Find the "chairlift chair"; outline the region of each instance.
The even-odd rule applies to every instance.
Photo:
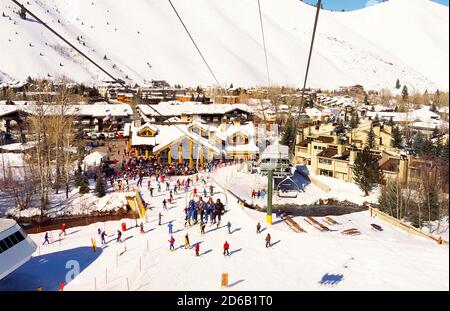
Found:
[[[295,198],[297,197],[300,190],[300,188],[296,182],[289,176],[287,176],[280,182],[279,182],[276,188],[277,193],[278,197],[285,198]]]

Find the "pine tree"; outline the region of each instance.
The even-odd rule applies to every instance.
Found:
[[[408,89],[406,85],[404,85],[402,91],[402,99],[405,103],[407,101],[409,96]]]
[[[335,128],[335,133],[338,134],[343,134],[345,131],[345,127],[342,119],[339,119],[337,122],[337,124]]]
[[[413,149],[413,153],[416,155],[418,155],[422,152],[423,148],[424,139],[423,134],[419,131],[418,131],[414,138],[412,147]]]
[[[284,132],[281,140],[281,144],[289,146],[291,150],[295,142],[296,138],[296,129],[293,118],[292,117],[287,119],[287,121],[284,128]]]
[[[364,103],[365,105],[369,105],[368,96],[368,94],[366,93],[364,93]]]
[[[354,129],[358,127],[359,121],[358,115],[357,113],[353,113],[350,120],[349,126],[353,129]]]
[[[381,179],[381,172],[378,165],[378,161],[376,157],[370,153],[370,149],[366,146],[357,156],[354,163],[353,170],[354,181],[360,188],[364,193],[366,197],[369,193]]]
[[[401,87],[400,81],[401,80],[397,79],[395,87],[396,89],[400,89]]]
[[[21,6],[20,12],[19,13],[19,17],[20,15],[21,19],[25,20],[26,18],[26,11],[24,7],[25,6]]]
[[[435,155],[436,152],[435,147],[431,140],[429,139],[425,139],[422,144],[421,149],[418,155],[431,156]]]
[[[375,134],[373,129],[373,125],[371,124],[368,134],[367,139],[367,147],[370,149],[374,149],[376,146],[375,138]]]
[[[393,138],[392,142],[392,146],[395,148],[399,148],[399,149],[403,148],[403,139],[402,134],[398,126],[395,126],[392,130],[392,138]]]
[[[27,80],[26,81],[27,83],[32,84],[34,82],[32,78],[30,77],[32,76],[28,76]]]
[[[95,188],[96,196],[100,198],[105,196],[106,194],[106,187],[105,180],[102,173],[99,171],[98,170],[97,175],[96,185]]]
[[[84,194],[89,193],[90,189],[89,186],[89,182],[87,176],[85,174],[81,174],[80,177],[80,187],[79,192],[80,194]]]

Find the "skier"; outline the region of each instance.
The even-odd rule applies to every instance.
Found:
[[[44,242],[43,245],[45,245],[45,243],[50,244],[48,232],[47,231],[44,238]]]
[[[161,182],[159,181],[157,182],[158,192],[161,192]]]
[[[117,242],[121,242],[121,240],[122,232],[119,230],[117,230]]]
[[[168,226],[169,234],[172,234],[173,232],[172,233],[173,225],[174,224],[170,223],[166,226]]]
[[[230,256],[229,251],[229,246],[230,246],[226,240],[223,247],[224,251],[223,252],[224,256],[226,255]]]
[[[106,232],[103,230],[101,233],[101,243],[103,244],[107,244],[106,242],[105,235],[106,237]]]
[[[256,227],[257,230],[256,231],[258,235],[261,231],[261,225],[258,221],[258,223]]]
[[[185,243],[185,249],[189,248],[190,246],[189,237],[187,233],[185,236],[184,245]]]
[[[207,196],[207,191],[205,187],[203,190],[203,194],[206,199]]]
[[[171,234],[170,240],[169,241],[170,245],[169,247],[170,251],[174,251],[175,250],[174,245],[175,240]]]
[[[170,198],[170,202],[174,201],[172,200],[174,199],[172,190],[170,190],[169,194]]]
[[[64,236],[66,236],[66,225],[64,222],[61,227],[61,231],[59,235],[60,237],[64,232]]]
[[[195,250],[196,256],[199,256],[199,252],[200,248],[199,243],[196,243]]]
[[[142,222],[140,224],[140,233],[143,234],[145,233],[144,228],[144,226]]]
[[[269,233],[268,233],[265,239],[266,243],[266,248],[271,246],[271,237]]]
[[[163,204],[163,209],[166,210],[167,210],[167,202],[165,198],[162,202]]]
[[[194,187],[193,192],[193,197],[197,197],[197,189],[198,188]]]
[[[228,231],[228,233],[231,234],[230,228],[231,230],[231,225],[230,221],[228,221],[226,227],[227,225]]]
[[[154,188],[150,186],[149,189],[151,197],[153,197],[153,192]]]
[[[158,225],[161,225],[161,221],[162,215],[163,214],[159,213],[158,218]]]
[[[210,185],[209,189],[210,191],[210,195],[212,198],[214,191],[213,193],[214,187],[213,185]]]

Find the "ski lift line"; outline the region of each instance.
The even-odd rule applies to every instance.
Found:
[[[263,43],[265,58],[266,68],[267,74],[268,84],[269,88],[271,84],[268,61],[266,45],[265,38],[265,34],[263,24],[262,14],[261,9],[260,0],[258,0],[258,5],[260,24],[261,30]]]
[[[56,31],[33,13],[27,8],[16,0],[10,0],[14,3],[21,8],[22,8],[46,28],[50,31],[60,39],[81,55],[91,63],[99,69],[116,82],[122,84],[124,84],[122,80],[116,78],[102,67],[99,65],[85,54],[72,44]]]
[[[310,63],[311,61],[316,32],[321,5],[321,0],[318,0],[317,4],[317,8],[315,18],[312,36],[307,64],[303,87],[301,95],[301,102],[300,100],[301,105],[303,104],[305,88],[306,88],[307,80],[309,72]]]
[[[172,2],[171,0],[168,0],[171,6],[178,18],[188,35],[202,59],[217,84],[222,91],[226,91],[225,90],[221,85],[218,80],[212,69],[206,60],[204,56],[191,34]]]

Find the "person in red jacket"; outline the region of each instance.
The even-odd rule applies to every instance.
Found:
[[[196,243],[195,250],[196,256],[199,256],[199,250],[200,248],[199,243]]]
[[[169,241],[170,245],[169,249],[171,250],[169,251],[174,251],[174,244],[175,240],[171,234],[171,237]]]
[[[229,256],[230,255],[229,252],[229,243],[226,241],[224,244],[223,249],[224,247],[224,253],[223,251],[224,256],[227,255]]]
[[[197,197],[197,189],[198,188],[194,187],[193,192],[193,196],[196,197]]]
[[[59,235],[60,237],[64,232],[64,236],[66,236],[66,227],[65,222],[63,225],[62,223],[61,230],[61,231]]]

